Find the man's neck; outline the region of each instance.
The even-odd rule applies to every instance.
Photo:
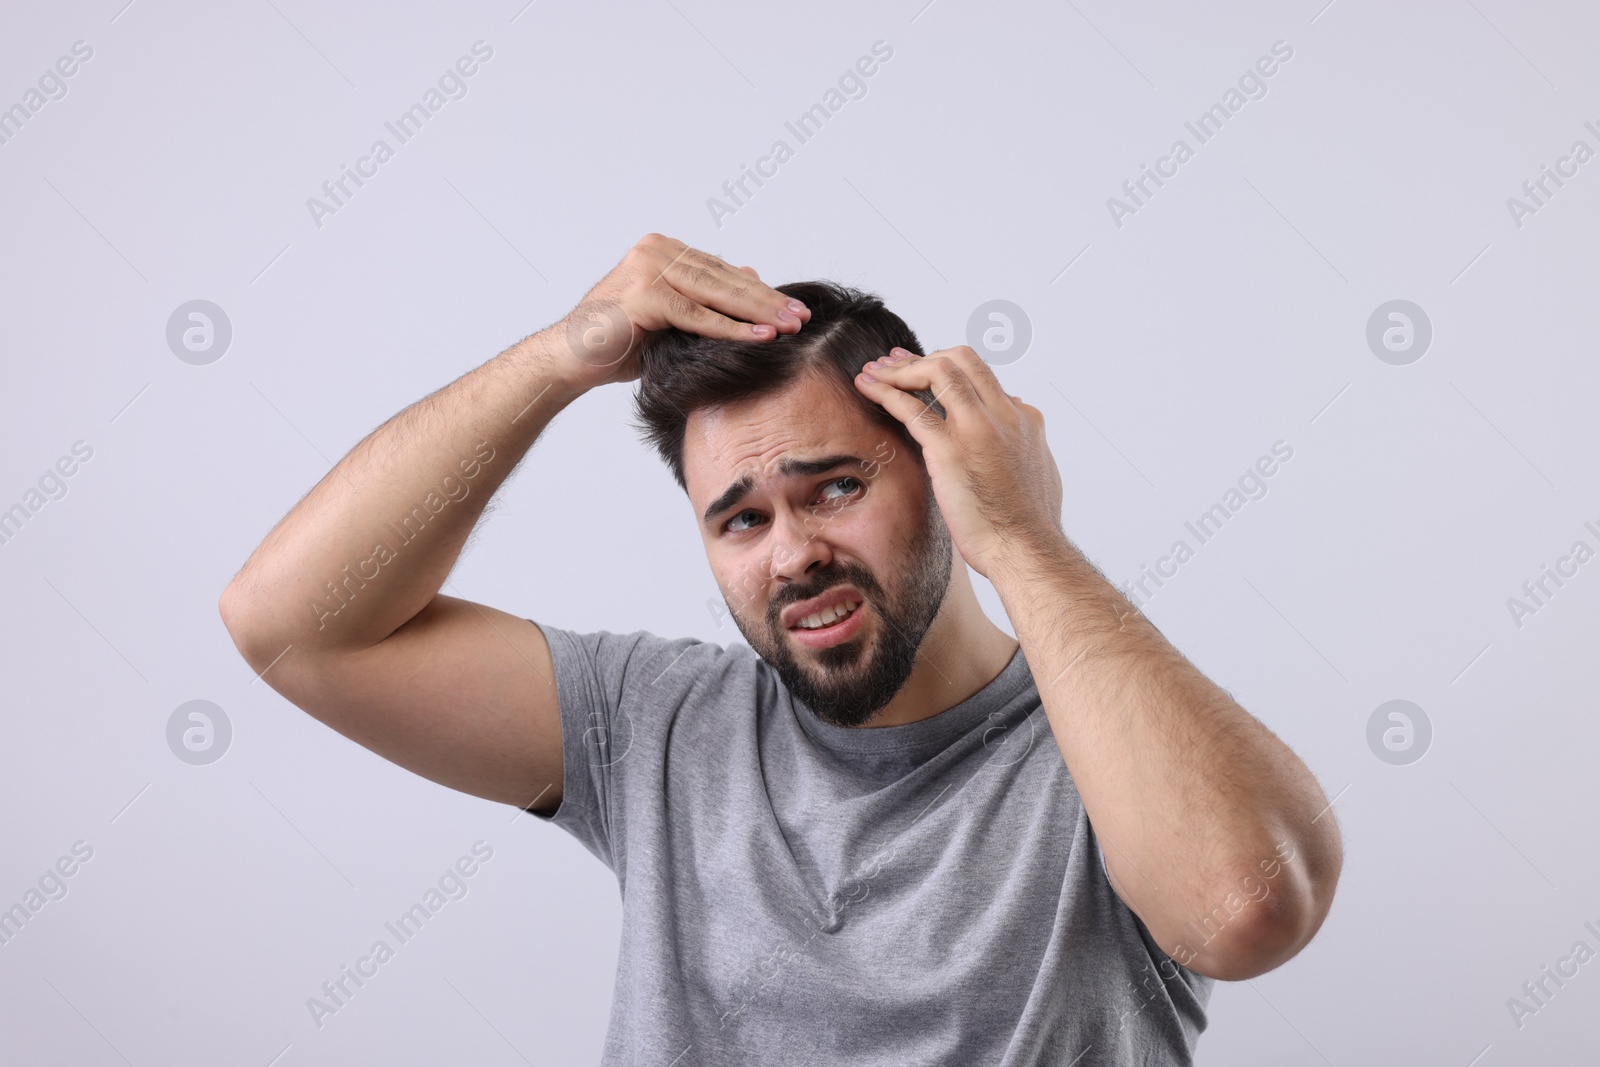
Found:
[[[953,582],[944,608],[928,631],[918,651],[913,672],[898,694],[864,728],[901,725],[929,718],[958,705],[986,687],[1010,664],[1020,644],[998,627],[985,615],[968,585],[960,591]]]

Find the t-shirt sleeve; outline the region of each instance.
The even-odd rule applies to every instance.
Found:
[[[563,795],[554,813],[529,812],[569,832],[620,878],[624,872],[622,851],[627,767],[645,757],[633,749],[643,741],[636,732],[636,719],[646,706],[644,694],[658,692],[650,686],[687,648],[702,643],[692,638],[664,638],[642,630],[624,634],[602,631],[583,633],[536,622],[547,639],[554,667],[562,733]],[[670,713],[671,709],[651,706],[650,713]]]

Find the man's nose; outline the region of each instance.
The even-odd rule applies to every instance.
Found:
[[[806,512],[785,511],[774,516],[772,523],[771,556],[769,560],[769,573],[775,578],[784,578],[791,581],[803,580],[810,571],[828,564],[832,559],[831,548],[823,535],[823,525],[818,519]]]

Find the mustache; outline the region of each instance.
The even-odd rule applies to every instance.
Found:
[[[813,585],[803,589],[790,585],[780,597],[774,597],[769,603],[769,616],[774,622],[779,619],[783,610],[793,604],[817,597],[831,589],[844,585],[853,585],[869,601],[877,599],[881,593],[880,586],[866,569],[840,568],[822,577]]]

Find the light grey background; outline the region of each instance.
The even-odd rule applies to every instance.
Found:
[[[6,366],[0,508],[11,507],[79,440],[94,454],[0,551],[6,657],[0,908],[12,905],[78,840],[94,855],[0,952],[0,1060],[82,1064],[596,1063],[607,1019],[620,913],[613,876],[560,831],[409,775],[319,725],[255,679],[219,623],[217,595],[272,524],[346,451],[389,415],[559,317],[646,232],[662,231],[782,281],[824,276],[879,291],[933,349],[964,343],[967,317],[984,300],[1013,300],[1032,320],[1031,349],[998,371],[1008,389],[1042,408],[1065,485],[1065,528],[1114,581],[1134,579],[1279,439],[1295,455],[1146,606],[1167,636],[1304,757],[1336,802],[1348,858],[1333,910],[1315,943],[1276,973],[1216,989],[1201,1064],[1536,1064],[1592,1057],[1600,962],[1589,963],[1519,1029],[1506,1001],[1600,925],[1594,643],[1600,562],[1589,562],[1519,628],[1506,602],[1600,522],[1593,414],[1600,159],[1589,163],[1519,228],[1506,202],[1600,121],[1593,8],[1503,1],[1178,4],[828,3],[764,7],[701,0],[375,5],[113,1],[8,10],[0,44],[0,106],[11,106],[80,39],[94,55],[0,150],[0,335]],[[564,412],[499,499],[445,590],[561,626],[740,640],[709,608],[717,593],[681,492],[628,428],[630,390],[612,385]],[[305,1003],[480,838],[495,852],[454,900],[319,1029]],[[306,204],[479,39],[494,56],[337,214],[315,225]],[[879,39],[894,58],[720,228],[705,202],[750,164]],[[1280,39],[1294,57],[1120,229],[1105,202],[1156,158]],[[192,766],[167,748],[167,721],[179,704],[202,698],[224,708],[234,736],[222,760]],[[1422,306],[1435,336],[1422,360],[1395,367],[1367,348],[1367,317],[1392,298]],[[1416,702],[1434,727],[1425,758],[1395,767],[1367,747],[1368,716],[1392,698]],[[223,307],[234,331],[223,359],[196,367],[167,348],[168,316],[194,298]]]

